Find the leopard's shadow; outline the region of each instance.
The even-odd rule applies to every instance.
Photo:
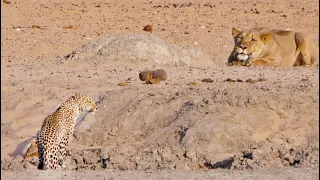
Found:
[[[19,156],[23,156],[23,153],[25,152],[23,152],[27,145],[30,144],[35,137],[32,137],[28,138],[28,139],[24,141],[19,144],[18,145],[15,150],[15,151],[9,154],[10,157],[15,157],[21,155]]]

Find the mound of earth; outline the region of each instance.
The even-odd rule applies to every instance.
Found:
[[[103,61],[108,64],[114,64],[125,65],[134,64],[143,67],[150,67],[150,65],[163,65],[176,66],[180,65],[195,66],[211,66],[212,62],[208,58],[200,49],[188,49],[172,44],[168,44],[162,39],[154,35],[134,34],[127,34],[108,38],[107,39],[91,41],[87,44],[75,50],[71,53],[60,59],[65,60],[75,59],[90,62],[99,62]]]
[[[18,102],[22,98],[12,94],[10,101],[2,101],[6,105],[15,102],[19,104],[4,112],[6,116],[2,123],[8,126],[18,112],[29,112],[29,116],[18,124],[14,123],[3,132],[5,153],[17,146],[17,134],[31,134],[20,140],[28,139],[35,134],[46,115],[67,98],[68,94],[78,91],[81,83],[81,91],[92,96],[97,100],[98,110],[94,115],[88,115],[77,127],[70,143],[70,149],[67,161],[69,170],[78,170],[85,169],[96,170],[101,169],[124,170],[157,170],[161,169],[180,170],[193,170],[223,168],[232,169],[249,169],[289,167],[302,167],[315,168],[319,166],[318,158],[319,138],[318,105],[319,101],[318,68],[266,68],[228,67],[223,68],[175,67],[166,67],[168,79],[160,84],[148,85],[140,81],[138,74],[133,71],[129,71],[125,65],[116,69],[107,69],[103,66],[91,64],[89,72],[87,65],[72,66],[68,64],[76,61],[72,58],[69,63],[61,64],[54,69],[44,68],[37,72],[51,74],[38,85],[43,91],[29,91],[30,95],[42,97],[31,101]],[[13,158],[2,158],[2,169],[11,170],[22,169],[36,169],[36,159],[25,159],[19,156]],[[34,81],[33,77],[15,85],[31,88],[27,83]],[[254,83],[247,83],[246,79],[265,79]],[[123,87],[117,86],[120,81],[125,81],[128,85]],[[56,84],[56,88],[48,89],[42,88]],[[210,83],[201,81],[210,77]],[[197,82],[194,86],[187,85],[191,82]],[[227,79],[240,79],[236,81],[227,81]],[[60,92],[65,91],[66,95]]]

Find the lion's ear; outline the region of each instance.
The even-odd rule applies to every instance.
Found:
[[[262,34],[260,35],[260,39],[265,43],[266,43],[273,39],[273,38],[272,34],[268,33],[266,34]]]
[[[232,28],[232,33],[233,37],[237,36],[241,31],[238,30],[234,28]]]

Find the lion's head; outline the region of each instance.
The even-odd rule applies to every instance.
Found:
[[[234,49],[231,55],[233,60],[246,61],[253,58],[256,58],[263,52],[264,48],[269,41],[273,39],[272,34],[268,33],[268,29],[266,28],[255,28],[242,31],[236,30],[238,29],[233,28],[232,31],[232,36],[233,34],[235,44]]]

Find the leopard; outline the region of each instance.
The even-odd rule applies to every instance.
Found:
[[[78,93],[76,93],[70,97],[58,108],[54,112],[50,114],[45,118],[39,131],[37,131],[36,139],[38,148],[38,152],[39,162],[37,168],[40,170],[53,170],[62,169],[66,167],[64,163],[67,155],[67,149],[69,141],[71,137],[74,132],[75,125],[77,120],[82,112],[89,112],[93,113],[97,110],[97,106],[93,99],[87,95]]]
[[[242,31],[232,27],[232,35],[234,39],[234,48],[230,55],[228,59],[228,65],[247,66],[251,67],[254,66],[268,66],[287,67],[291,67],[300,66],[309,67],[315,64],[315,62],[319,60],[318,48],[309,35],[304,34],[290,30],[273,29],[266,27],[256,27],[254,28],[242,30]]]

